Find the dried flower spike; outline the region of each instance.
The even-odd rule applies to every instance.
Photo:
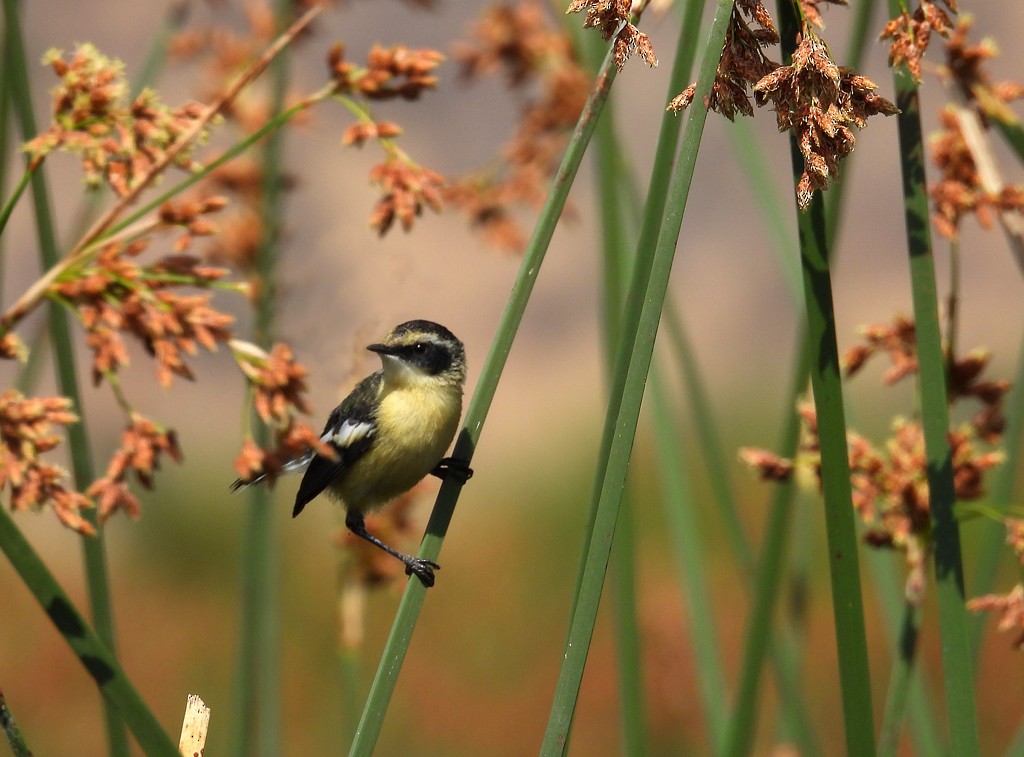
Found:
[[[762,46],[778,44],[779,38],[774,22],[764,5],[754,0],[738,0],[732,10],[715,79],[705,107],[733,120],[738,113],[750,117],[754,113],[750,98],[750,88],[780,66],[766,56]],[[668,109],[677,112],[689,106],[695,94],[697,82],[693,82],[669,103]]]
[[[53,91],[53,122],[49,129],[25,144],[23,149],[38,161],[54,150],[63,150],[80,156],[87,183],[97,185],[104,181],[122,198],[146,177],[180,135],[185,134],[204,113],[203,105],[191,102],[173,109],[161,103],[155,92],[146,88],[131,102],[127,101],[128,89],[122,62],[105,56],[92,45],[83,44],[67,60],[60,50],[50,50],[43,60],[61,77],[61,84]],[[185,148],[175,159],[176,165],[188,171],[197,165],[191,158],[190,148]]]
[[[8,390],[0,394],[0,488],[9,487],[11,510],[18,511],[37,510],[48,503],[62,524],[80,533],[90,535],[94,533],[93,526],[80,515],[80,510],[92,506],[87,498],[65,484],[66,472],[60,467],[43,462],[40,456],[56,447],[61,441],[53,427],[70,425],[79,419],[70,409],[71,401],[62,397],[27,397],[14,390]]]
[[[894,68],[904,63],[916,82],[921,83],[921,62],[931,40],[931,36],[933,32],[947,38],[952,30],[952,23],[947,13],[936,5],[932,0],[920,0],[919,6],[912,15],[905,11],[887,23],[879,37],[880,40],[891,39],[889,58],[889,65]],[[955,12],[955,3],[947,3],[947,7]]]
[[[599,28],[605,41],[615,37],[615,62],[620,71],[628,58],[634,55],[639,56],[648,66],[655,67],[658,63],[647,34],[640,32],[631,20],[632,0],[572,0],[565,13],[569,14],[587,10],[583,28]]]
[[[840,161],[853,151],[856,141],[851,127],[864,128],[869,117],[877,114],[892,115],[899,111],[891,102],[875,94],[877,87],[871,80],[846,68],[840,68],[833,62],[825,44],[814,33],[807,33],[793,53],[791,65],[778,68],[758,82],[753,89],[760,105],[770,100],[775,108],[780,131],[793,130],[804,162],[804,171],[797,184],[797,201],[802,210],[808,208],[814,191],[824,189],[838,177]]]

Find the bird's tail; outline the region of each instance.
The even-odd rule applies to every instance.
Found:
[[[309,465],[315,454],[314,450],[310,450],[304,454],[285,463],[276,475],[285,475],[298,473],[304,471]],[[233,492],[258,484],[267,479],[269,474],[263,473],[253,478],[237,478],[230,486],[230,491]]]

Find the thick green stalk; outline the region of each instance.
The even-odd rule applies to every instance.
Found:
[[[636,501],[626,493],[625,505],[620,512],[612,562],[613,610],[619,668],[619,692],[624,754],[640,756],[649,752],[645,742],[646,720],[636,590],[636,542],[635,515],[630,503]],[[621,170],[621,146],[618,141],[610,108],[606,108],[599,121],[596,138],[596,171],[602,228],[603,266],[605,277],[604,301],[602,309],[605,320],[605,352],[609,363],[619,336],[622,301],[627,284],[628,244],[624,214],[626,198],[620,190],[630,177]]]
[[[628,282],[630,239],[635,226],[626,219],[631,176],[623,161],[623,146],[617,135],[613,107],[606,107],[599,118],[595,134],[595,179],[601,227],[603,286],[602,308],[605,354],[609,375],[611,358],[620,335],[622,304]],[[627,490],[619,517],[612,561],[613,614],[619,674],[619,707],[622,726],[623,754],[638,757],[647,753],[642,656],[636,592],[636,539],[635,516],[631,503],[636,501]],[[584,43],[593,69],[597,71],[607,48],[595,34],[582,35],[576,23],[569,23],[577,31],[576,38]]]
[[[845,434],[846,428],[843,406],[829,266],[825,253],[825,223],[819,195],[800,219],[801,250],[808,321],[808,340],[812,355],[810,370],[821,449],[821,469],[836,638],[838,649],[847,750],[849,754],[874,755],[874,735],[868,662],[849,465]],[[797,154],[793,159],[799,167],[802,159]]]
[[[27,587],[93,679],[110,710],[118,715],[128,727],[144,753],[150,757],[176,757],[178,753],[176,747],[126,676],[109,647],[88,624],[71,602],[45,564],[19,530],[5,508],[0,507],[0,547]]]
[[[600,70],[539,216],[468,409],[463,430],[460,434],[453,453],[456,458],[469,462],[477,444],[498,383],[556,225],[587,146],[616,74],[610,49]],[[369,755],[373,752],[417,620],[427,592],[420,582],[411,580],[407,584],[387,641],[350,751],[350,755]],[[420,556],[436,561],[457,503],[460,485],[451,478],[443,483],[426,529],[420,552]]]
[[[85,491],[95,477],[74,360],[74,348],[66,315],[59,305],[52,304],[49,323],[56,364],[59,391],[72,402],[82,420],[68,428],[68,443],[70,448],[74,486],[80,491]],[[96,536],[82,538],[83,553],[92,617],[98,634],[110,650],[115,650],[115,633],[103,535],[94,510],[86,510],[82,515],[96,530]],[[34,137],[37,132],[31,101],[24,46],[16,0],[4,0],[7,59],[22,136],[26,141]],[[41,262],[44,268],[50,268],[58,262],[59,254],[46,181],[42,171],[34,171],[31,177],[31,187]],[[104,706],[109,751],[113,755],[128,756],[128,743],[124,727],[113,707]]]
[[[966,610],[959,526],[954,514],[955,496],[952,459],[948,438],[949,421],[945,361],[942,348],[925,176],[925,160],[917,86],[909,75],[896,71],[894,75],[896,102],[901,112],[897,115],[909,263],[919,365],[919,387],[928,481],[943,671],[945,697],[952,753],[964,757],[978,754],[978,736],[973,681],[973,656],[971,647],[969,619]],[[898,14],[899,0],[890,0],[890,15]]]
[[[854,515],[833,301],[823,197],[817,192],[808,209],[797,216],[810,356],[810,374],[818,426],[829,567],[847,750],[848,754],[870,757],[875,751],[870,679],[857,547],[858,542]],[[784,57],[790,57],[795,46],[799,25],[794,4],[784,0],[778,4]],[[798,178],[803,173],[803,161],[795,136],[791,135],[790,141],[793,175]]]
[[[248,518],[244,542],[242,616],[240,632],[239,666],[235,682],[236,718],[233,735],[233,752],[240,757],[259,755],[273,757],[282,753],[280,647],[280,543],[274,524],[275,511],[268,487],[250,487]],[[263,234],[255,255],[254,274],[258,282],[254,330],[256,343],[268,349],[274,340],[274,322],[277,304],[276,263],[280,255],[280,242],[284,211],[283,198],[283,165],[284,131],[273,130],[263,145],[261,188]],[[282,114],[289,76],[287,54],[276,56],[270,65],[272,122]],[[277,28],[286,28],[293,3],[284,0],[276,3]],[[253,441],[262,447],[270,443],[270,431],[264,424],[256,424]]]
[[[562,754],[566,747],[599,604],[609,553],[654,343],[707,112],[704,102],[713,81],[733,2],[719,0],[708,38],[694,101],[689,113],[679,158],[674,166],[660,232],[654,250],[639,248],[635,261],[615,363],[615,370],[592,501],[593,524],[583,561],[582,578],[572,614],[563,660],[541,752],[545,755]]]

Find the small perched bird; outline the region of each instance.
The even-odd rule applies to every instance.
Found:
[[[404,562],[407,576],[414,573],[425,586],[433,586],[436,563],[397,551],[367,531],[363,516],[413,487],[429,473],[442,477],[449,473],[465,483],[473,472],[464,462],[442,457],[455,436],[461,415],[466,369],[464,345],[448,329],[432,321],[412,320],[395,327],[382,341],[366,347],[380,356],[383,368],[363,379],[331,413],[321,438],[335,450],[334,460],[311,451],[284,466],[285,472],[305,471],[295,499],[293,517],[325,489],[346,507],[346,525],[350,531]],[[250,481],[236,481],[233,489],[259,482],[260,478]]]

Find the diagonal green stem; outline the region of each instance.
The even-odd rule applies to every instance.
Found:
[[[500,378],[556,225],[616,73],[609,49],[576,127],[539,217],[466,414],[464,428],[455,445],[454,456],[467,462],[471,460]],[[387,641],[350,750],[350,755],[370,755],[374,750],[416,622],[425,599],[426,589],[417,581],[408,581]],[[426,529],[420,552],[420,556],[436,561],[457,503],[460,485],[451,478],[443,483]]]
[[[627,491],[619,517],[612,561],[613,610],[618,658],[619,685],[624,754],[639,757],[649,751],[645,741],[645,713],[636,584],[636,539],[635,514],[629,503],[636,501]],[[630,246],[624,215],[627,199],[623,190],[630,178],[621,161],[621,145],[617,137],[612,108],[607,107],[599,120],[596,136],[596,190],[600,198],[604,278],[605,282],[602,310],[605,317],[604,332],[606,363],[610,372],[610,359],[619,336],[622,299],[627,281],[627,251]]]
[[[547,755],[564,754],[599,605],[607,563],[655,339],[707,112],[704,102],[713,81],[732,8],[731,0],[719,0],[708,36],[693,105],[689,111],[678,162],[674,165],[657,245],[646,249],[641,245],[636,256],[624,315],[622,333],[614,361],[615,371],[596,474],[589,529],[562,665],[540,754]]]
[[[93,679],[110,710],[118,715],[128,727],[145,754],[151,757],[176,757],[178,753],[176,747],[130,682],[109,648],[76,609],[47,567],[18,529],[12,518],[4,508],[0,507],[0,547],[27,587]]]

